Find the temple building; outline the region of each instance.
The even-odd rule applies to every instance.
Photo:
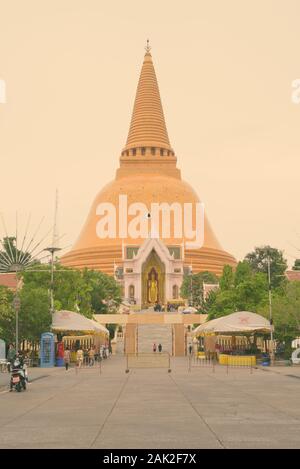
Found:
[[[223,250],[214,233],[204,212],[201,217],[201,206],[199,197],[193,188],[182,179],[175,152],[170,143],[165,121],[159,90],[149,45],[147,45],[136,94],[127,142],[120,155],[120,164],[114,180],[105,186],[95,198],[84,226],[78,239],[70,252],[62,257],[62,264],[75,268],[87,268],[99,270],[116,277],[122,285],[125,299],[142,307],[156,303],[164,303],[170,300],[179,298],[181,282],[185,273],[207,271],[220,275],[225,264],[235,266],[236,262],[233,256]],[[202,240],[199,244],[191,242],[191,235]],[[198,231],[202,231],[202,235],[198,237]]]

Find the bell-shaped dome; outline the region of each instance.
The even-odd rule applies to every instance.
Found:
[[[120,225],[124,207],[120,207],[120,196],[126,196],[126,209],[133,204],[138,203],[145,207],[145,218],[151,211],[151,204],[191,204],[195,205],[200,202],[199,197],[189,184],[183,181],[179,170],[176,166],[177,159],[170,143],[168,135],[155,72],[149,47],[147,47],[138,85],[127,142],[120,155],[120,166],[117,171],[115,180],[108,184],[99,192],[94,201],[85,224],[78,239],[70,252],[61,258],[64,265],[80,268],[86,267],[101,270],[109,274],[114,273],[114,266],[122,263],[124,246],[129,245],[139,246],[146,240],[142,238],[132,238],[128,234],[120,233]],[[209,224],[205,214],[204,223],[204,241],[201,248],[185,250],[184,261],[186,265],[192,265],[195,272],[208,270],[220,275],[225,264],[236,265],[234,257],[223,251]],[[100,237],[97,228],[99,220],[99,207],[103,207],[110,203],[115,209],[115,236]],[[170,236],[162,241],[168,245],[181,245],[188,241],[183,231],[182,237],[176,237],[173,216],[170,220]]]

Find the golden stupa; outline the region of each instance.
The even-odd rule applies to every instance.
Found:
[[[118,207],[120,193],[128,196],[128,204],[142,202],[149,208],[152,202],[163,203],[199,203],[199,197],[191,186],[182,180],[180,171],[176,166],[177,159],[169,141],[158,85],[149,46],[147,46],[136,94],[130,127],[126,145],[120,155],[120,166],[117,170],[115,179],[104,187],[95,198],[84,226],[78,239],[70,252],[62,257],[62,263],[67,266],[78,268],[86,268],[100,270],[108,274],[114,274],[116,266],[122,266],[124,261],[124,247],[133,245],[140,246],[144,243],[144,239],[136,239],[115,237],[99,238],[96,232],[96,226],[98,221],[97,208],[103,202],[109,202]],[[204,236],[204,245],[199,249],[184,250],[183,262],[184,266],[192,266],[193,272],[210,271],[220,275],[225,264],[236,265],[236,261],[233,256],[223,250],[213,232],[205,215]],[[172,238],[162,240],[168,246],[178,246],[185,240]]]

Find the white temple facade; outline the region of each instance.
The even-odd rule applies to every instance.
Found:
[[[168,301],[180,299],[180,288],[182,283],[184,271],[183,262],[183,246],[166,246],[159,238],[148,238],[141,246],[127,245],[123,247],[123,266],[122,271],[116,269],[116,277],[120,282],[123,288],[123,294],[124,300],[132,304],[137,304],[140,308],[158,304],[164,304]]]

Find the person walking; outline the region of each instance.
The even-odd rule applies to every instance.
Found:
[[[83,361],[84,357],[84,353],[81,347],[82,346],[80,346],[76,353],[76,357],[77,367],[80,368],[81,368]]]
[[[153,352],[156,352],[156,343],[154,343],[153,346]]]
[[[158,352],[161,353],[162,351],[162,345],[163,344],[159,343],[158,348]]]
[[[64,362],[66,371],[68,371],[71,359],[71,353],[68,346],[67,348],[66,346],[66,348],[64,352]]]

